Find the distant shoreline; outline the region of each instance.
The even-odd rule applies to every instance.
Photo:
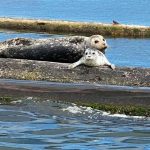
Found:
[[[17,31],[36,32],[54,33],[58,34],[63,33],[63,34],[86,35],[100,34],[104,36],[115,37],[121,37],[140,38],[149,38],[150,36],[150,27],[146,26],[130,25],[119,24],[115,25],[114,24],[110,24],[91,22],[77,22],[73,21],[53,20],[49,20],[33,19],[13,18],[7,18],[3,17],[5,18],[0,18],[0,29],[14,30]]]

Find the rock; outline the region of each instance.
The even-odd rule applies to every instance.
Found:
[[[107,67],[95,67],[79,66],[73,69],[68,69],[68,63],[58,63],[45,61],[41,61],[17,59],[10,59],[1,58],[0,61],[0,78],[5,78],[29,80],[43,80],[55,82],[71,82],[75,83],[80,82],[78,83],[84,82],[102,84],[108,85],[129,86],[146,87],[150,87],[150,69],[148,68],[118,67],[117,66],[115,70],[113,70]]]

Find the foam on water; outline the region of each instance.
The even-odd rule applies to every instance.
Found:
[[[72,104],[71,106],[67,106],[67,107],[62,109],[63,111],[67,111],[74,114],[83,114],[83,115],[88,113],[89,115],[89,117],[91,117],[90,114],[93,114],[93,116],[96,115],[107,116],[112,117],[127,118],[139,119],[143,119],[146,117],[142,116],[130,116],[123,114],[111,114],[110,112],[106,112],[101,110],[94,109],[90,107],[77,106],[76,104]],[[148,121],[150,118],[150,117],[147,117]]]
[[[93,113],[93,109],[90,107],[77,106],[76,104],[71,104],[74,106],[69,106],[66,108],[61,109],[64,111],[67,111],[74,114],[80,113],[81,114],[89,113]]]

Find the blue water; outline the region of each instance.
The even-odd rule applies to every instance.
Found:
[[[122,150],[120,149],[135,150],[150,150],[150,118],[140,118],[123,116],[112,116],[104,112],[84,107],[78,107],[73,104],[50,100],[44,100],[40,98],[37,99],[32,97],[26,97],[7,104],[0,102],[0,150],[44,150],[48,149],[81,150],[100,150],[115,149]],[[45,19],[56,19],[76,21],[90,21],[111,23],[114,19],[125,24],[134,24],[150,26],[150,0],[54,0],[2,0],[0,3],[0,17],[34,18]],[[109,60],[117,66],[127,66],[150,67],[150,39],[105,38],[109,45],[106,54]],[[43,38],[51,38],[65,36],[67,35],[62,35],[27,33],[21,33],[6,31],[0,31],[0,41],[18,37]]]
[[[10,39],[18,37],[31,38],[37,39],[42,38],[51,38],[62,37],[66,35],[59,35],[53,34],[49,34],[43,33],[45,34],[41,33],[26,33],[16,32],[5,30],[0,30],[0,41],[4,41]]]
[[[148,0],[1,0],[0,7],[0,16],[7,17],[20,17],[31,18],[52,19],[68,20],[75,21],[88,21],[103,22],[110,23],[113,21],[111,20],[116,20],[122,23],[127,24],[131,24],[146,25],[150,26],[150,1]]]
[[[123,115],[117,116],[112,116],[107,113],[100,111],[84,107],[78,107],[75,105],[58,101],[53,101],[53,99],[44,100],[40,98],[37,99],[32,97],[26,97],[6,104],[0,101],[0,150],[44,150],[48,149],[81,150],[103,150],[112,149],[145,150],[150,150],[150,118],[140,118],[128,117]],[[150,44],[149,46],[150,39],[126,39],[122,38],[114,39],[108,38],[109,47],[107,51],[107,56],[111,62],[117,65],[128,66],[133,66],[150,67],[150,62],[149,58],[150,54]],[[52,38],[65,36],[67,35],[56,35],[29,33],[21,33],[6,31],[0,31],[0,42],[12,38],[19,37],[42,38]]]
[[[83,107],[78,107],[75,105],[67,103],[57,102],[49,100],[36,99],[32,97],[29,97],[12,102],[8,105],[0,105],[0,150],[42,150],[47,149],[51,150],[55,149],[60,150],[60,149],[69,150],[103,150],[112,149],[145,150],[150,150],[150,119],[146,118],[138,118],[128,117],[130,118],[123,117],[111,116],[101,111],[93,110],[89,108]]]
[[[134,39],[120,38],[117,38],[113,39],[107,39],[109,46],[110,46],[107,50],[106,54],[108,57],[110,61],[119,66],[127,66],[142,67],[146,67],[150,68],[150,39]]]

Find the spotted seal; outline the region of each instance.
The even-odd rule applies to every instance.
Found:
[[[82,64],[86,65],[87,66],[105,66],[105,65],[110,67],[110,68],[114,70],[115,69],[115,65],[110,63],[104,54],[96,49],[87,48],[83,56],[83,57],[76,62],[72,64],[69,65],[69,68],[72,69]]]
[[[104,53],[105,53],[105,51],[108,46],[108,45],[105,38],[101,35],[93,35],[91,36],[86,38],[85,40],[85,44],[86,48],[93,48],[98,50]]]
[[[94,35],[89,37],[83,36],[72,36],[60,37],[44,39],[38,39],[22,38],[18,38],[12,39],[2,42],[0,42],[0,57],[3,58],[12,58],[21,59],[38,60],[56,62],[69,63],[73,63],[80,59],[83,56],[85,49],[89,48],[93,48],[98,50],[104,53],[106,48],[107,48],[107,43],[103,36],[99,35]]]

